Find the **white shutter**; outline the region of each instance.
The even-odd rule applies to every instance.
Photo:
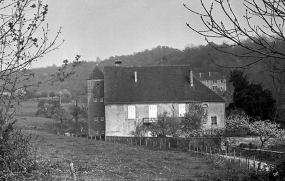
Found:
[[[149,118],[157,118],[157,105],[149,105]]]
[[[184,117],[186,110],[185,108],[185,104],[179,104],[179,117]]]
[[[128,119],[135,119],[136,117],[136,113],[135,106],[128,106]]]

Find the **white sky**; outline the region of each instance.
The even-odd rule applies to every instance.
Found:
[[[65,39],[65,43],[57,50],[47,55],[37,62],[33,64],[33,67],[38,67],[49,66],[53,64],[60,65],[63,59],[73,60],[76,54],[82,55],[82,60],[91,61],[95,61],[97,56],[103,59],[117,55],[125,55],[153,48],[159,45],[182,49],[188,44],[200,45],[206,43],[203,37],[195,33],[186,26],[186,22],[197,27],[198,30],[203,27],[199,16],[195,16],[183,7],[184,2],[191,8],[195,10],[202,10],[199,0],[43,0],[48,4],[49,10],[46,21],[51,29],[51,37],[62,26],[62,33],[59,40]],[[211,0],[204,0],[209,7]]]

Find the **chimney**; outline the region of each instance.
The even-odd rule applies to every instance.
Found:
[[[115,60],[115,66],[120,66],[122,62],[121,60]]]
[[[199,76],[201,79],[201,73],[200,71]]]
[[[193,73],[191,68],[190,70],[190,84],[192,88],[193,86]]]
[[[209,72],[209,78],[211,76],[211,72]]]
[[[137,82],[137,71],[134,72],[135,78],[135,82]]]

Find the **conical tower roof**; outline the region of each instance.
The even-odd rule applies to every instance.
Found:
[[[100,69],[98,65],[96,65],[93,70],[90,74],[88,80],[103,79],[104,79],[104,75],[102,71]]]

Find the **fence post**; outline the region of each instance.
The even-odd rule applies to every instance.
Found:
[[[255,171],[256,170],[256,166],[255,157],[254,155],[253,166]]]
[[[168,146],[170,149],[171,146],[170,141],[168,141]]]
[[[234,151],[234,164],[235,162],[235,149]]]
[[[141,137],[140,139],[140,147],[141,145]]]
[[[241,153],[240,151],[239,158],[239,165],[241,168]]]
[[[70,161],[70,166],[69,164],[70,168],[71,174],[73,178],[73,181],[76,181],[76,176],[73,162],[72,161],[71,159]]]
[[[225,157],[223,157],[227,160],[225,161],[228,161],[228,157],[227,150],[225,152]]]
[[[188,148],[189,146],[188,151],[190,151],[190,140],[188,146]]]

